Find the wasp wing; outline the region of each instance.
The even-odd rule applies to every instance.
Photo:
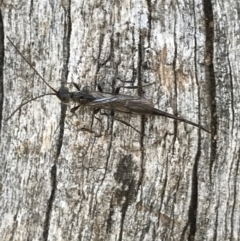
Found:
[[[154,109],[154,104],[149,101],[139,96],[133,96],[120,94],[118,95],[114,95],[107,93],[95,92],[91,92],[91,96],[92,94],[96,99],[93,101],[87,103],[87,106],[90,106],[98,108],[107,109],[123,112],[128,113],[149,114],[151,114]]]
[[[155,108],[154,107],[153,103],[139,96],[134,96],[119,94],[120,95],[115,95],[107,93],[97,92],[91,92],[91,95],[95,98],[94,100],[87,103],[87,106],[91,106],[96,108],[107,109],[131,114],[132,113],[136,113],[142,115],[155,115],[162,116],[184,122],[197,127],[209,133],[211,132],[202,126],[198,124],[188,120],[168,113],[157,109]]]

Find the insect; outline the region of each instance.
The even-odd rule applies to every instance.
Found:
[[[77,104],[77,106],[72,108],[71,111],[73,113],[81,106],[86,106],[94,108],[95,113],[102,109],[121,112],[128,114],[149,115],[154,115],[161,116],[173,119],[182,122],[186,123],[199,128],[209,133],[211,133],[207,129],[200,125],[188,120],[168,113],[160,110],[154,107],[153,103],[142,97],[122,94],[119,94],[120,89],[122,86],[116,88],[114,94],[108,93],[104,93],[100,85],[98,85],[98,91],[90,91],[86,89],[80,90],[79,86],[75,83],[73,83],[77,91],[71,93],[66,86],[62,86],[58,91],[51,87],[38,72],[17,48],[11,40],[7,37],[10,42],[16,50],[21,56],[29,65],[43,81],[54,93],[49,93],[40,95],[25,102],[20,105],[7,119],[8,120],[23,106],[32,101],[47,95],[56,95],[62,102],[67,104],[73,102]],[[131,88],[136,88],[135,86]],[[123,121],[123,123],[128,124]]]

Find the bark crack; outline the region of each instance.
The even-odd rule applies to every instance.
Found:
[[[4,59],[4,28],[2,16],[1,9],[0,10],[0,133],[1,131],[2,124],[3,112],[3,104],[4,94],[3,77]]]
[[[207,0],[203,0],[204,13],[205,17],[205,29],[206,33],[205,50],[205,62],[206,66],[205,68],[206,74],[209,80],[210,86],[210,97],[211,119],[211,144],[210,165],[210,172],[209,174],[211,182],[212,180],[212,171],[213,165],[216,159],[216,155],[217,143],[215,139],[217,135],[217,119],[216,98],[216,83],[214,71],[213,54],[214,56],[214,20],[213,15],[212,2]]]
[[[177,95],[178,97],[177,82],[177,78],[176,65],[178,49],[176,31],[176,18],[175,16],[174,29],[174,48],[175,46],[174,52],[173,65],[174,83],[174,94],[175,100],[174,98],[173,114],[176,116],[178,116],[178,112],[177,110],[178,106]],[[174,129],[173,144],[172,151],[174,155],[175,149],[175,144],[177,136],[177,131],[178,121],[176,120],[173,121],[174,125]]]
[[[238,181],[239,169],[240,153],[240,148],[238,151],[238,157],[236,161],[236,168],[234,168],[235,172],[234,179],[234,185],[235,183],[233,190],[233,199],[231,215],[231,233],[230,240],[234,240],[234,224],[236,224],[236,222],[234,222],[234,215],[236,214],[235,207],[236,209],[236,204],[238,203],[237,199],[238,191],[238,184],[237,186]]]
[[[54,163],[51,170],[51,192],[47,207],[44,224],[43,233],[43,239],[47,241],[48,239],[49,229],[51,218],[51,214],[55,197],[55,195],[57,187],[57,163],[59,156],[60,155],[63,142],[65,121],[67,107],[65,104],[61,103],[61,111],[59,124],[60,128],[58,140],[56,148],[56,154],[55,158]],[[70,46],[71,28],[72,30],[71,23],[71,0],[69,0],[69,4],[65,14],[65,23],[64,28],[63,51],[64,61],[63,65],[62,76],[61,84],[62,86],[66,84],[66,82],[68,75],[68,66],[70,54]]]
[[[121,213],[122,213],[121,218],[119,238],[118,241],[122,241],[123,239],[123,235],[124,223],[128,207],[131,202],[132,193],[131,193],[134,188],[134,179],[132,178],[130,183],[129,184],[129,188],[127,192],[126,193],[125,197],[126,199],[122,206]]]
[[[43,240],[47,241],[48,239],[49,227],[50,225],[51,215],[53,204],[55,198],[55,194],[57,186],[57,182],[56,178],[57,168],[55,163],[52,167],[51,172],[51,188],[52,186],[51,193],[50,198],[49,198],[46,212],[45,217],[44,225],[43,230]]]
[[[217,233],[218,229],[218,227],[219,219],[218,221],[219,211],[218,212],[220,205],[220,197],[218,197],[218,202],[216,208],[215,206],[216,216],[214,228],[213,240],[215,241],[218,240],[218,231]]]
[[[198,130],[198,142],[197,151],[194,164],[193,166],[192,175],[191,197],[188,215],[188,221],[183,233],[183,235],[186,231],[188,226],[190,226],[189,234],[188,236],[188,240],[194,240],[195,238],[196,231],[197,227],[196,228],[197,221],[198,201],[198,167],[201,154],[201,132],[202,131]],[[199,87],[199,84],[197,72],[197,37],[196,29],[195,27],[194,48],[195,53],[194,56],[195,76],[196,82]],[[200,114],[201,106],[199,100],[198,104],[198,111],[199,109],[198,116],[199,121],[200,119]],[[195,12],[195,10],[193,6],[194,20],[194,26],[197,26]],[[199,88],[198,91],[198,99],[200,100],[200,95]],[[182,234],[182,239],[184,236],[184,235],[183,236]]]
[[[193,166],[192,175],[192,179],[191,196],[190,205],[188,215],[188,222],[190,226],[189,237],[188,235],[188,240],[194,240],[196,231],[197,216],[198,206],[198,165],[201,153],[201,137],[199,137],[197,155],[196,153],[195,161]],[[200,134],[200,129],[199,132]]]
[[[142,84],[142,73],[143,55],[143,48],[144,50],[143,41],[143,34],[141,29],[139,32],[138,55],[139,55],[138,62],[138,67],[137,65],[138,71],[137,69],[138,75],[138,95],[141,96],[143,95]],[[141,118],[141,131],[142,135],[140,136],[140,140],[141,158],[140,156],[141,162],[141,171],[138,183],[138,189],[140,188],[144,174],[144,152],[145,154],[144,147],[144,140],[145,126],[145,122],[146,118],[147,117],[143,116]]]
[[[151,42],[151,38],[152,22],[152,9],[151,0],[145,0],[147,1],[148,11],[149,12],[148,15],[148,41],[150,45]]]
[[[109,209],[109,214],[106,222],[107,222],[106,232],[107,234],[111,233],[112,226],[113,220],[114,211],[113,202],[113,197],[112,197],[110,202]]]
[[[232,119],[232,125],[231,134],[233,135],[234,126],[235,118],[234,103],[234,97],[233,88],[234,90],[233,85],[233,80],[231,64],[229,57],[229,52],[228,54],[228,58],[229,72],[230,84],[231,90],[230,95],[231,93],[231,103]]]

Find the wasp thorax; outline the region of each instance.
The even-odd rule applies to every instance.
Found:
[[[69,103],[70,101],[70,97],[69,88],[68,88],[64,86],[62,86],[58,91],[57,96],[61,101],[65,103]]]

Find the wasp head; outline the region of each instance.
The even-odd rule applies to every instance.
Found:
[[[62,86],[58,91],[57,93],[57,97],[64,103],[69,103],[70,101],[70,95],[69,88],[68,88],[64,86]]]

